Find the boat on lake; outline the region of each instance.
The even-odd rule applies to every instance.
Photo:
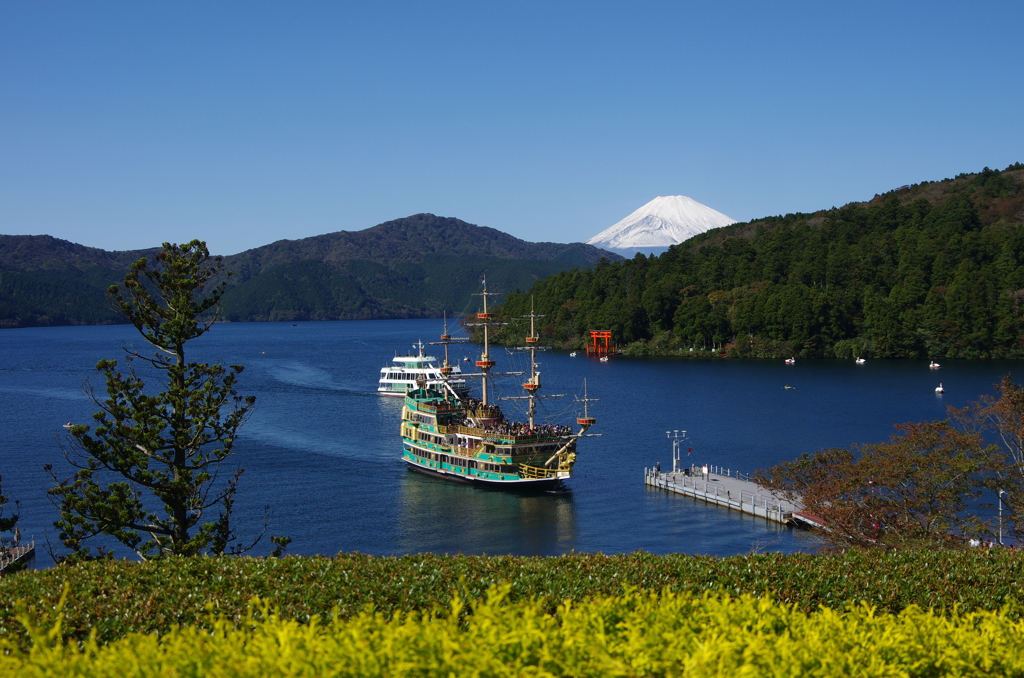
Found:
[[[576,418],[575,425],[543,422],[536,420],[537,401],[562,395],[540,396],[541,382],[536,353],[547,348],[538,346],[534,320],[539,317],[530,310],[530,332],[522,349],[530,355],[530,374],[522,386],[526,394],[502,400],[527,400],[526,421],[510,421],[493,397],[491,381],[499,377],[523,376],[524,372],[492,373],[495,363],[489,352],[489,327],[499,325],[487,308],[488,293],[485,279],[482,294],[484,310],[476,315],[474,324],[483,329],[483,350],[475,365],[480,372],[463,376],[481,379],[481,395],[479,399],[457,394],[453,389],[431,387],[425,378],[406,394],[401,418],[402,458],[411,470],[442,478],[486,487],[532,491],[558,491],[571,476],[577,455],[577,443],[597,421],[588,412],[589,399],[584,381],[583,414]]]
[[[408,391],[417,388],[418,379],[424,379],[428,387],[435,389],[448,390],[460,395],[468,394],[468,388],[459,365],[449,365],[447,357],[447,343],[454,343],[445,330],[440,343],[446,343],[446,358],[440,367],[436,358],[425,353],[425,346],[421,340],[412,346],[415,352],[404,355],[396,355],[393,359],[392,365],[381,368],[378,389],[379,394],[389,396],[404,397]]]

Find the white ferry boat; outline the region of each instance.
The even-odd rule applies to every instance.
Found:
[[[392,365],[381,368],[378,393],[389,396],[404,397],[408,391],[417,388],[417,379],[425,379],[428,388],[443,392],[447,391],[445,384],[460,398],[469,392],[465,380],[461,378],[462,371],[458,364],[450,366],[450,375],[445,379],[435,357],[426,355],[425,346],[421,340],[412,346],[416,351],[407,355],[395,355]]]

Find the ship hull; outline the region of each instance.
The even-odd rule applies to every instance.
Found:
[[[403,458],[409,470],[415,472],[432,477],[476,487],[526,493],[560,491],[565,489],[562,479],[531,479],[509,480],[493,480],[435,469],[423,466],[407,458]]]

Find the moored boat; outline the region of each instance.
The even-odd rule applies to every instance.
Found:
[[[392,365],[381,368],[377,392],[382,395],[404,397],[408,391],[417,388],[417,381],[422,378],[428,387],[440,390],[450,390],[459,395],[468,394],[468,388],[459,365],[448,365],[446,344],[446,357],[444,363],[439,366],[436,358],[425,353],[425,346],[421,340],[412,346],[417,351],[404,355],[395,355]],[[452,343],[450,336],[446,341],[447,331],[444,332],[441,343]]]
[[[526,395],[507,399],[528,400],[526,421],[510,421],[493,398],[490,381],[497,377],[523,373],[496,374],[491,372],[495,365],[489,353],[489,328],[497,324],[487,309],[487,289],[485,280],[483,291],[483,311],[476,316],[476,325],[483,327],[483,351],[475,364],[480,373],[471,376],[481,378],[481,395],[479,399],[458,395],[447,389],[432,388],[424,381],[406,395],[402,413],[401,434],[403,445],[402,458],[411,470],[443,478],[487,487],[534,491],[558,491],[572,475],[578,439],[593,435],[586,433],[597,421],[589,415],[588,404],[594,400],[587,396],[584,381],[583,412],[574,425],[537,422],[536,409],[541,382],[535,353],[546,348],[539,346],[534,324],[535,314],[530,315],[530,333],[523,348],[530,356],[530,375],[522,385]]]

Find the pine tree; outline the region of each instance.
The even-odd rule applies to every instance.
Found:
[[[220,257],[211,258],[205,243],[195,240],[181,246],[165,243],[152,262],[144,258],[132,265],[123,282],[108,289],[115,307],[157,351],[151,357],[126,347],[122,373],[116,360],[101,360],[96,367],[106,381],[106,397],[102,399],[90,389],[90,397],[101,410],[93,415],[94,426],[73,425],[63,453],[77,470],[71,478],[60,481],[51,467],[47,467],[57,485],[49,490],[62,515],[55,525],[72,559],[113,556],[111,548],[100,545],[94,553],[86,543],[101,534],[118,541],[143,560],[172,554],[187,555],[241,551],[229,523],[241,468],[227,478],[221,478],[221,465],[232,453],[238,431],[256,398],[239,396],[234,389],[242,367],[190,362],[186,359],[186,343],[208,332],[217,318],[226,283],[212,285],[222,266]]]

